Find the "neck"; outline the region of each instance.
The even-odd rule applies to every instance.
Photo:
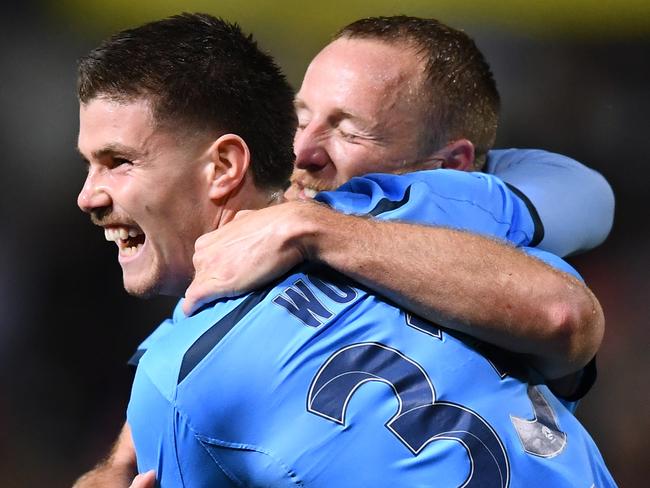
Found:
[[[281,203],[283,200],[283,190],[261,190],[255,186],[247,177],[243,183],[234,194],[229,195],[227,199],[221,207],[221,211],[216,220],[213,229],[217,229],[233,220],[239,211],[257,210]]]

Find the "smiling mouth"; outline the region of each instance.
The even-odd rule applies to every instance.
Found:
[[[106,240],[115,242],[118,247],[120,255],[127,257],[135,255],[144,244],[145,240],[145,235],[141,230],[132,227],[116,226],[105,227],[104,230]]]
[[[311,175],[305,174],[298,174],[294,173],[291,178],[291,184],[290,188],[294,191],[296,195],[301,195],[305,198],[314,198],[318,192],[331,191],[340,186],[332,180],[312,177]]]
[[[298,195],[302,198],[306,198],[313,199],[320,190],[317,189],[307,184],[297,180],[293,180],[291,186],[296,195]]]

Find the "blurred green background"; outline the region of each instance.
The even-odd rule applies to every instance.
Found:
[[[299,84],[306,64],[336,30],[348,23],[366,16],[405,14],[443,19],[452,26],[466,27],[472,33],[484,31],[547,40],[616,40],[640,38],[650,33],[650,2],[643,0],[545,0],[538,1],[512,0],[493,1],[471,0],[387,0],[304,2],[284,0],[268,1],[209,0],[163,1],[145,0],[135,2],[128,0],[99,1],[65,0],[50,3],[49,15],[69,25],[70,29],[83,36],[95,36],[99,33],[109,33],[154,19],[172,15],[180,11],[209,12],[237,22],[246,30],[253,33],[278,59],[293,82]]]
[[[124,363],[139,342],[171,308],[173,302],[162,298],[144,302],[129,297],[121,290],[121,275],[112,247],[76,207],[76,196],[85,175],[74,149],[78,124],[74,82],[76,60],[113,31],[183,11],[204,11],[238,22],[275,56],[296,88],[309,61],[339,27],[362,16],[404,14],[436,17],[473,35],[491,63],[502,95],[503,109],[497,147],[537,147],[564,153],[602,172],[613,186],[618,200],[615,227],[608,241],[595,251],[571,259],[604,305],[608,328],[599,358],[599,381],[578,409],[578,416],[594,437],[620,486],[644,486],[649,476],[650,390],[646,377],[650,364],[650,305],[647,154],[650,106],[650,4],[647,0],[449,1],[348,1],[344,2],[246,1],[12,1],[2,4],[0,55],[0,143],[2,148],[0,190],[0,395],[0,487],[66,487],[103,455],[122,424],[132,375]]]

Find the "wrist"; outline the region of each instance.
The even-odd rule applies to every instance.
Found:
[[[327,225],[328,217],[335,212],[328,207],[320,203],[305,200],[290,202],[291,208],[291,213],[285,223],[286,233],[286,241],[289,246],[297,250],[302,256],[304,261],[310,261],[315,262],[322,260],[321,251],[323,242],[324,234],[331,226]]]

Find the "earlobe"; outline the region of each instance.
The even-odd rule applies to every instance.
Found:
[[[475,153],[473,143],[466,139],[460,139],[446,145],[439,153],[443,161],[442,168],[459,170],[464,171],[475,171],[474,160],[475,162]]]
[[[245,177],[250,163],[250,153],[246,143],[240,136],[233,134],[224,134],[213,143],[208,150],[208,155],[210,163],[206,171],[206,175],[209,179],[210,190],[208,194],[211,199],[216,200],[227,197],[238,189]]]

